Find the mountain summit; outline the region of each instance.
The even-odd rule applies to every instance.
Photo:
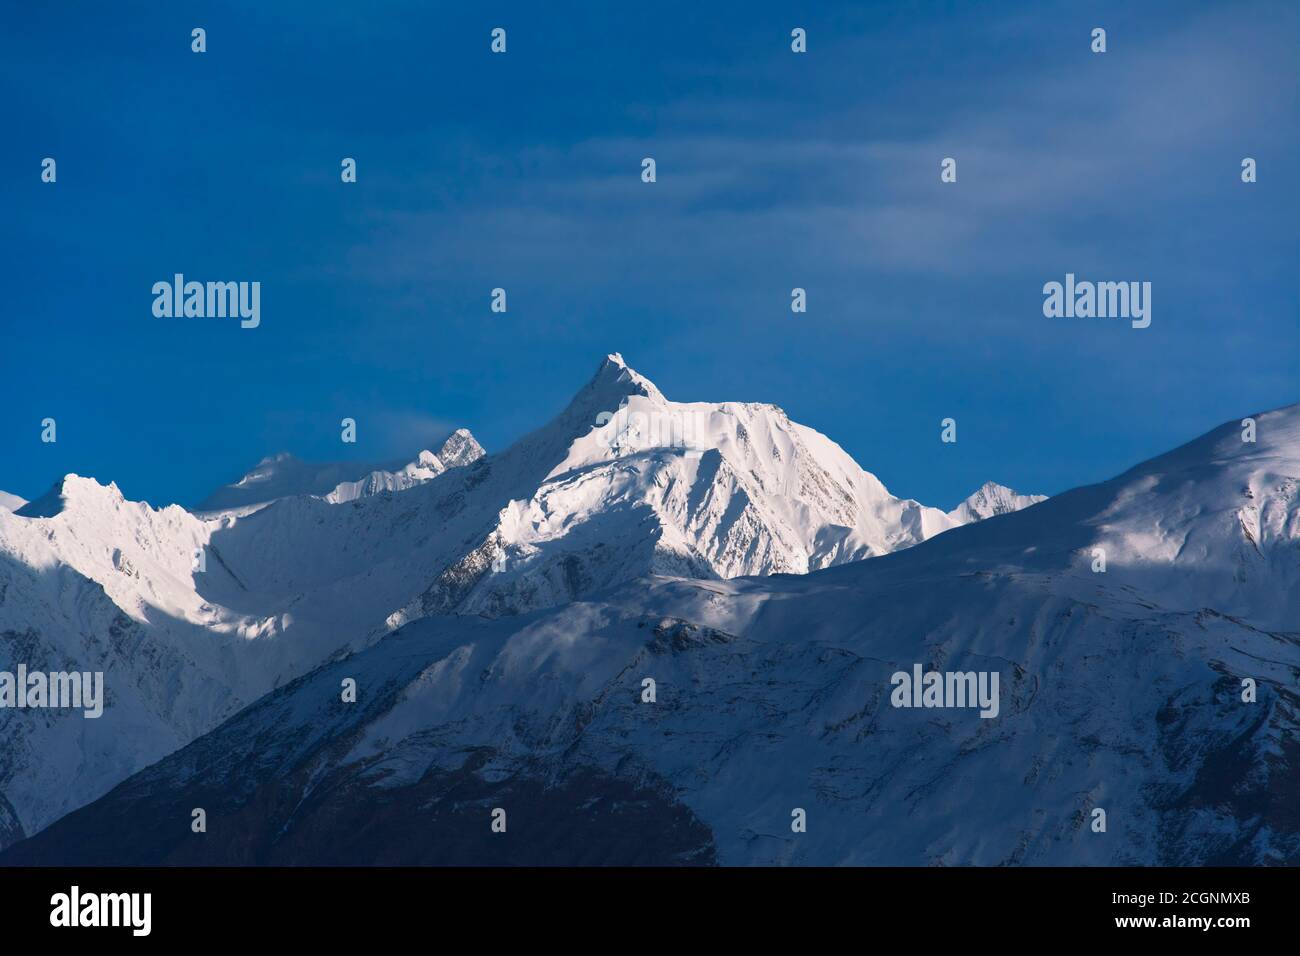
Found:
[[[654,575],[716,582],[746,575],[801,574],[911,547],[960,524],[944,512],[893,495],[831,440],[766,403],[675,403],[616,354],[610,354],[557,417],[498,454],[487,455],[467,430],[457,430],[439,448],[402,463],[315,465],[284,454],[265,459],[239,481],[214,493],[197,512],[127,501],[115,486],[71,474],[15,513],[0,509],[0,635],[0,671],[35,661],[60,661],[107,673],[110,705],[95,722],[51,711],[48,721],[33,724],[11,709],[0,709],[0,809],[7,803],[21,832],[30,834],[209,729],[252,701],[329,661],[368,648],[414,619],[453,614],[500,618],[563,605]]]
[[[709,579],[808,571],[890,552],[919,542],[959,524],[939,510],[896,497],[829,438],[792,421],[775,405],[752,403],[676,403],[616,354],[610,354],[556,420],[464,472],[475,489],[458,500],[457,508],[477,509],[478,539],[389,624],[393,626],[432,613],[512,614],[561,603],[648,573]],[[461,495],[455,484],[443,484],[443,494]]]
[[[1300,862],[1300,820],[1294,810],[1300,736],[1295,679],[1300,663],[1300,405],[1257,416],[1258,442],[1244,441],[1235,421],[1112,479],[878,557],[806,574],[714,579],[650,577],[519,616],[427,616],[268,695],[87,808],[0,855],[1,864],[484,864],[1143,865],[1295,865]],[[698,457],[743,462],[766,462],[769,442],[732,447],[738,427],[771,423],[773,442],[786,435],[773,411],[706,405],[714,443]],[[897,696],[897,680],[922,670],[996,687],[996,708]],[[634,490],[645,470],[684,482],[691,471],[650,463],[689,455],[645,448],[629,417],[625,457]],[[577,481],[590,470],[608,488],[607,460],[584,445],[557,467],[555,481]],[[192,839],[186,828],[190,808],[202,805],[220,841]],[[488,832],[492,807],[509,810],[510,842]],[[339,687],[349,678],[361,689],[357,706],[339,706]],[[641,499],[648,525],[656,527],[664,500]]]

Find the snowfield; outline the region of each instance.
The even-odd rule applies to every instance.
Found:
[[[524,616],[583,616],[614,592],[639,606],[645,595],[680,593],[630,582],[694,580],[720,603],[727,594],[747,605],[754,585],[782,594],[797,579],[768,577],[834,568],[910,548],[961,525],[1039,501],[990,484],[950,514],[893,496],[834,443],[767,404],[675,404],[614,354],[555,420],[498,455],[487,455],[463,429],[437,450],[389,466],[313,466],[282,456],[265,460],[241,481],[216,493],[196,513],[126,501],[116,487],[69,475],[41,498],[0,517],[0,668],[103,670],[109,705],[100,721],[56,711],[0,711],[0,841],[34,833],[322,664],[386,646],[394,629],[461,627],[471,614],[506,633]],[[752,642],[745,619],[738,617],[725,632]],[[571,706],[579,691],[556,684],[551,689]],[[631,629],[640,638],[647,619],[640,613]],[[691,611],[666,603],[660,617]],[[534,692],[516,686],[520,709]],[[1267,530],[1277,521],[1275,507],[1262,519]]]

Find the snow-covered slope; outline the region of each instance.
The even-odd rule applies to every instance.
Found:
[[[366,647],[405,622],[440,613],[514,614],[554,606],[651,574],[718,580],[740,575],[802,572],[904,548],[955,525],[943,512],[894,497],[834,443],[767,404],[675,404],[614,354],[555,420],[497,455],[486,456],[468,432],[458,431],[438,450],[404,466],[358,473],[355,466],[314,466],[281,455],[217,494],[198,513],[126,501],[115,485],[70,475],[14,514],[0,511],[0,636],[0,671],[46,659],[105,671],[111,705],[102,719],[85,722],[79,714],[0,712],[0,795],[30,834],[253,700],[336,656]]]
[[[1257,416],[1259,442],[1243,443],[1235,422],[1102,484],[1076,489],[1020,512],[959,528],[910,549],[805,575],[711,580],[652,578],[558,608],[505,618],[429,617],[273,693],[211,733],[1,857],[0,863],[460,863],[1152,864],[1300,863],[1300,824],[1294,812],[1300,760],[1296,675],[1300,669],[1300,405]],[[891,675],[914,667],[999,675],[999,713],[986,720],[973,709],[893,707]],[[194,805],[208,809],[208,835],[194,836],[186,825]],[[507,811],[508,838],[490,833],[493,808]],[[357,704],[340,700],[345,678],[357,680]],[[806,813],[806,833],[790,827],[797,810]]]
[[[754,574],[799,573],[904,548],[957,525],[941,511],[895,497],[827,437],[793,422],[776,406],[744,403],[675,403],[613,353],[557,420],[485,463],[476,497],[493,509],[474,546],[393,620],[395,625],[425,614],[453,610],[491,614],[516,613],[567,601],[644,573],[719,579]]]
[[[9,511],[15,511],[27,503],[26,500],[12,494],[0,490],[0,510]]]
[[[990,481],[986,483],[954,509],[948,513],[948,517],[958,524],[967,524],[994,516],[1021,510],[1046,499],[1044,495],[1022,495],[1007,487]]]
[[[114,485],[103,487],[91,480],[68,476],[46,495],[20,511],[49,517],[20,517],[0,511],[0,671],[103,671],[107,701],[103,718],[86,720],[80,711],[0,709],[0,799],[26,833],[105,791],[115,780],[168,753],[258,695],[242,699],[231,690],[232,647],[241,642],[236,634],[210,631],[220,614],[197,597],[190,577],[191,552],[208,538],[203,523],[178,506],[159,511],[124,500]]]

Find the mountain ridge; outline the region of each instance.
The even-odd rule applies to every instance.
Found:
[[[398,627],[431,614],[511,616],[573,601],[651,574],[719,580],[746,574],[799,573],[908,547],[955,525],[943,512],[892,495],[827,437],[789,420],[778,407],[757,403],[675,403],[613,352],[556,418],[499,453],[487,455],[468,431],[456,431],[439,450],[392,471],[370,471],[343,482],[307,464],[308,492],[275,497],[277,468],[297,459],[274,455],[252,471],[251,492],[219,512],[195,512],[128,501],[115,484],[67,474],[44,496],[0,518],[0,636],[0,670],[49,659],[106,671],[110,706],[101,721],[50,712],[37,724],[9,709],[0,712],[0,789],[26,833],[36,831],[254,701],[322,664],[373,645]]]
[[[412,460],[400,459],[379,463],[349,462],[312,463],[304,461],[287,452],[265,457],[239,480],[212,493],[193,509],[195,513],[214,516],[226,512],[247,512],[283,498],[310,495],[323,497],[336,504],[383,491],[399,491],[435,477],[450,468],[468,464],[486,453],[468,429],[456,428],[439,446],[437,451],[421,450]]]
[[[1300,826],[1292,807],[1300,759],[1300,606],[1293,601],[1300,564],[1300,405],[1258,415],[1256,444],[1232,421],[1102,483],[1080,487],[1018,512],[957,528],[910,548],[805,574],[706,580],[656,576],[511,618],[426,616],[274,693],[91,805],[1,855],[0,863],[399,863],[638,862],[635,847],[663,846],[662,862],[845,865],[1294,865],[1300,861]],[[993,720],[962,709],[901,709],[891,702],[892,674],[913,668],[999,673],[1001,707]],[[195,839],[185,830],[189,808],[204,800],[220,842]],[[512,844],[481,838],[496,807],[509,813]],[[357,680],[358,707],[339,703],[342,678]],[[802,810],[807,829],[789,827]]]

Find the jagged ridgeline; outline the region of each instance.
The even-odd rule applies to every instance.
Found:
[[[834,443],[767,404],[675,404],[614,355],[553,422],[499,454],[486,456],[466,431],[412,460],[356,472],[271,458],[195,512],[126,502],[114,486],[69,476],[47,496],[0,515],[0,663],[106,672],[107,705],[101,718],[0,710],[0,836],[14,845],[5,861],[428,862],[656,862],[1067,863],[1295,861],[1298,832],[1281,796],[1295,759],[1292,669],[1300,665],[1296,639],[1300,412],[1294,407],[1257,417],[1258,442],[1245,443],[1235,422],[1112,480],[1040,502],[988,484],[950,514],[892,496]],[[891,674],[917,667],[999,674],[998,715],[891,707]],[[205,843],[189,827],[199,806],[227,837]],[[349,838],[367,806],[376,814],[370,841]],[[1105,834],[1087,825],[1096,808],[1109,814]],[[498,808],[511,821],[503,833],[490,829]],[[796,808],[808,826],[791,832]]]

